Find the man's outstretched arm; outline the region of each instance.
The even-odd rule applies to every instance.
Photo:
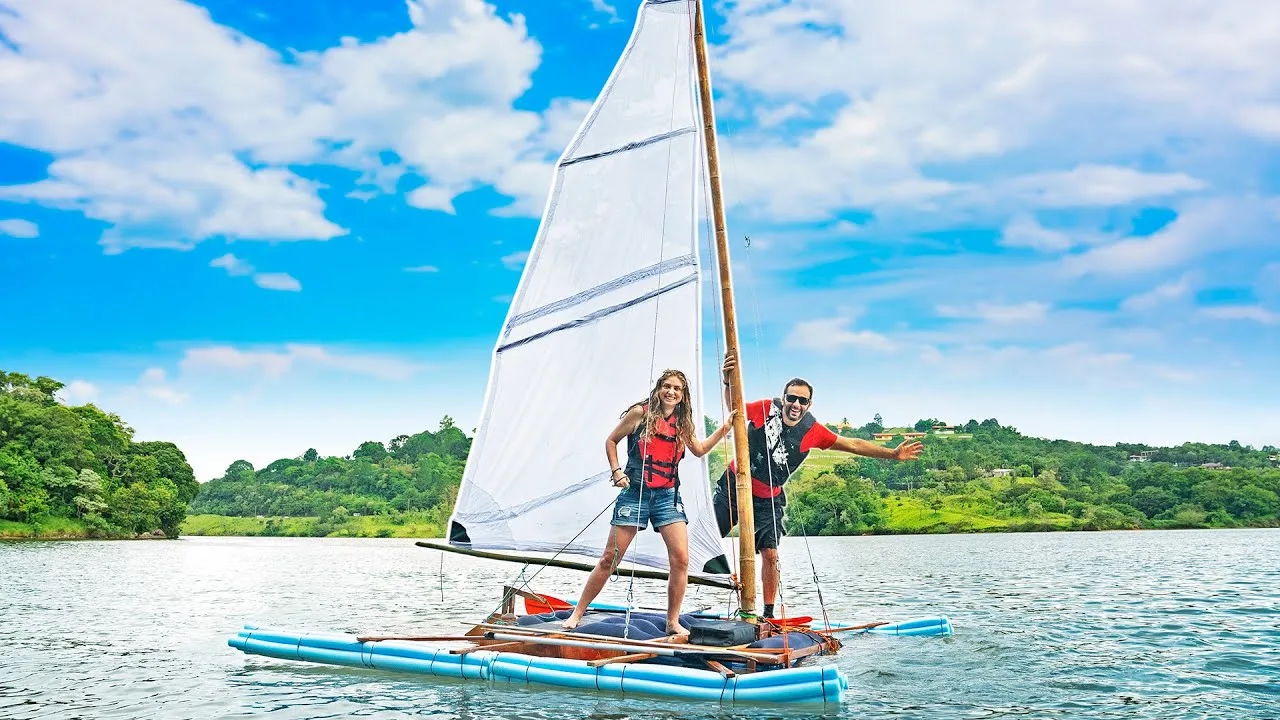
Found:
[[[903,443],[896,448],[891,448],[859,438],[847,437],[840,437],[832,447],[833,449],[853,454],[872,458],[905,461],[916,459],[922,451],[923,447],[922,443],[918,441]]]

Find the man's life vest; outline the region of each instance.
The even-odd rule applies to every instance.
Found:
[[[653,434],[643,438],[645,426],[643,420],[628,437],[628,460],[624,471],[632,482],[643,481],[646,488],[660,489],[678,486],[678,465],[684,454],[684,449],[679,447],[674,412],[671,418],[657,418]]]
[[[768,405],[768,409],[759,427],[749,420],[747,431],[752,480],[752,495],[757,498],[778,497],[783,491],[783,485],[808,457],[809,449],[803,449],[805,437],[817,422],[814,416],[807,411],[795,426],[787,426],[782,420],[782,400],[775,398]],[[736,461],[731,461],[728,468],[736,473]]]

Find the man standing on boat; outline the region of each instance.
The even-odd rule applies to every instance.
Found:
[[[832,449],[866,457],[904,461],[915,460],[924,448],[921,442],[903,443],[896,448],[889,448],[863,439],[838,436],[816,420],[810,412],[813,399],[813,387],[800,377],[787,381],[781,398],[759,400],[745,404],[755,527],[755,547],[762,557],[763,617],[773,617],[773,606],[779,583],[777,539],[786,534],[782,523],[786,502],[784,485],[805,460],[812,449]],[[721,536],[727,536],[737,523],[736,462],[732,460],[719,480],[712,499]],[[726,402],[731,404],[729,397],[729,377],[736,364],[736,356],[727,353],[723,367]]]

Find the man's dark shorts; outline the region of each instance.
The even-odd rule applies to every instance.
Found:
[[[786,535],[783,523],[786,499],[784,491],[774,498],[765,498],[753,497],[753,514],[755,529],[755,544],[757,551],[770,548],[778,548],[778,538]],[[736,496],[732,483],[736,481],[727,469],[718,482],[713,497],[713,504],[721,537],[726,537],[737,523],[737,505]]]

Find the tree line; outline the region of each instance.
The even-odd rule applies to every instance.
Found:
[[[445,415],[437,431],[398,436],[385,443],[371,440],[361,443],[348,457],[320,457],[316,449],[309,449],[299,457],[277,460],[258,470],[246,460],[233,461],[222,477],[205,483],[191,508],[192,513],[234,516],[304,516],[321,518],[310,531],[321,536],[354,515],[384,516],[393,519],[408,513],[429,513],[443,527],[456,497],[471,440]]]
[[[929,433],[938,420],[921,418],[911,430],[927,433],[920,459],[903,464],[841,455],[833,466],[813,459],[788,484],[787,522],[790,533],[827,534],[1009,530],[1280,526],[1280,455],[1274,447],[1255,449],[1237,442],[1156,447],[1122,443],[1106,446],[1028,437],[992,418],[955,426],[958,436]],[[244,459],[232,463],[221,477],[200,485],[180,449],[170,442],[137,442],[123,420],[92,405],[70,406],[57,400],[63,385],[54,379],[0,371],[0,520],[32,526],[60,520],[96,537],[130,537],[157,531],[174,538],[188,512],[231,517],[316,517],[306,532],[325,536],[356,516],[375,517],[385,524],[403,524],[407,517],[442,528],[452,510],[472,440],[446,415],[435,430],[362,443],[345,457],[322,457],[315,449],[256,468]],[[869,437],[886,432],[879,415],[871,422],[856,428],[846,422],[829,426],[842,434]],[[723,446],[710,456],[713,482],[723,467]],[[886,444],[903,442],[901,427]],[[284,527],[267,520],[267,533]],[[715,421],[706,418],[707,433],[714,431]]]
[[[1163,528],[1280,526],[1280,457],[1272,445],[1257,450],[1234,441],[1226,444],[1187,443],[1173,448],[1121,443],[1109,446],[1027,437],[1014,428],[990,419],[955,427],[971,436],[927,434],[920,458],[903,464],[857,458],[836,464],[829,470],[808,472],[793,481],[787,515],[798,531],[814,534],[837,534],[918,531]],[[865,432],[881,423],[877,420],[856,430],[846,423],[832,427],[846,434]],[[925,431],[938,421],[932,419],[915,424]],[[904,438],[897,433],[887,444],[895,445]],[[904,508],[916,510],[914,518]]]
[[[65,386],[55,379],[0,371],[0,520],[32,525],[61,520],[82,528],[86,535],[102,537],[129,537],[157,532],[175,538],[190,501],[197,495],[200,487],[183,453],[172,442],[134,442],[133,431],[117,416],[91,405],[68,406],[59,402],[56,394]]]

